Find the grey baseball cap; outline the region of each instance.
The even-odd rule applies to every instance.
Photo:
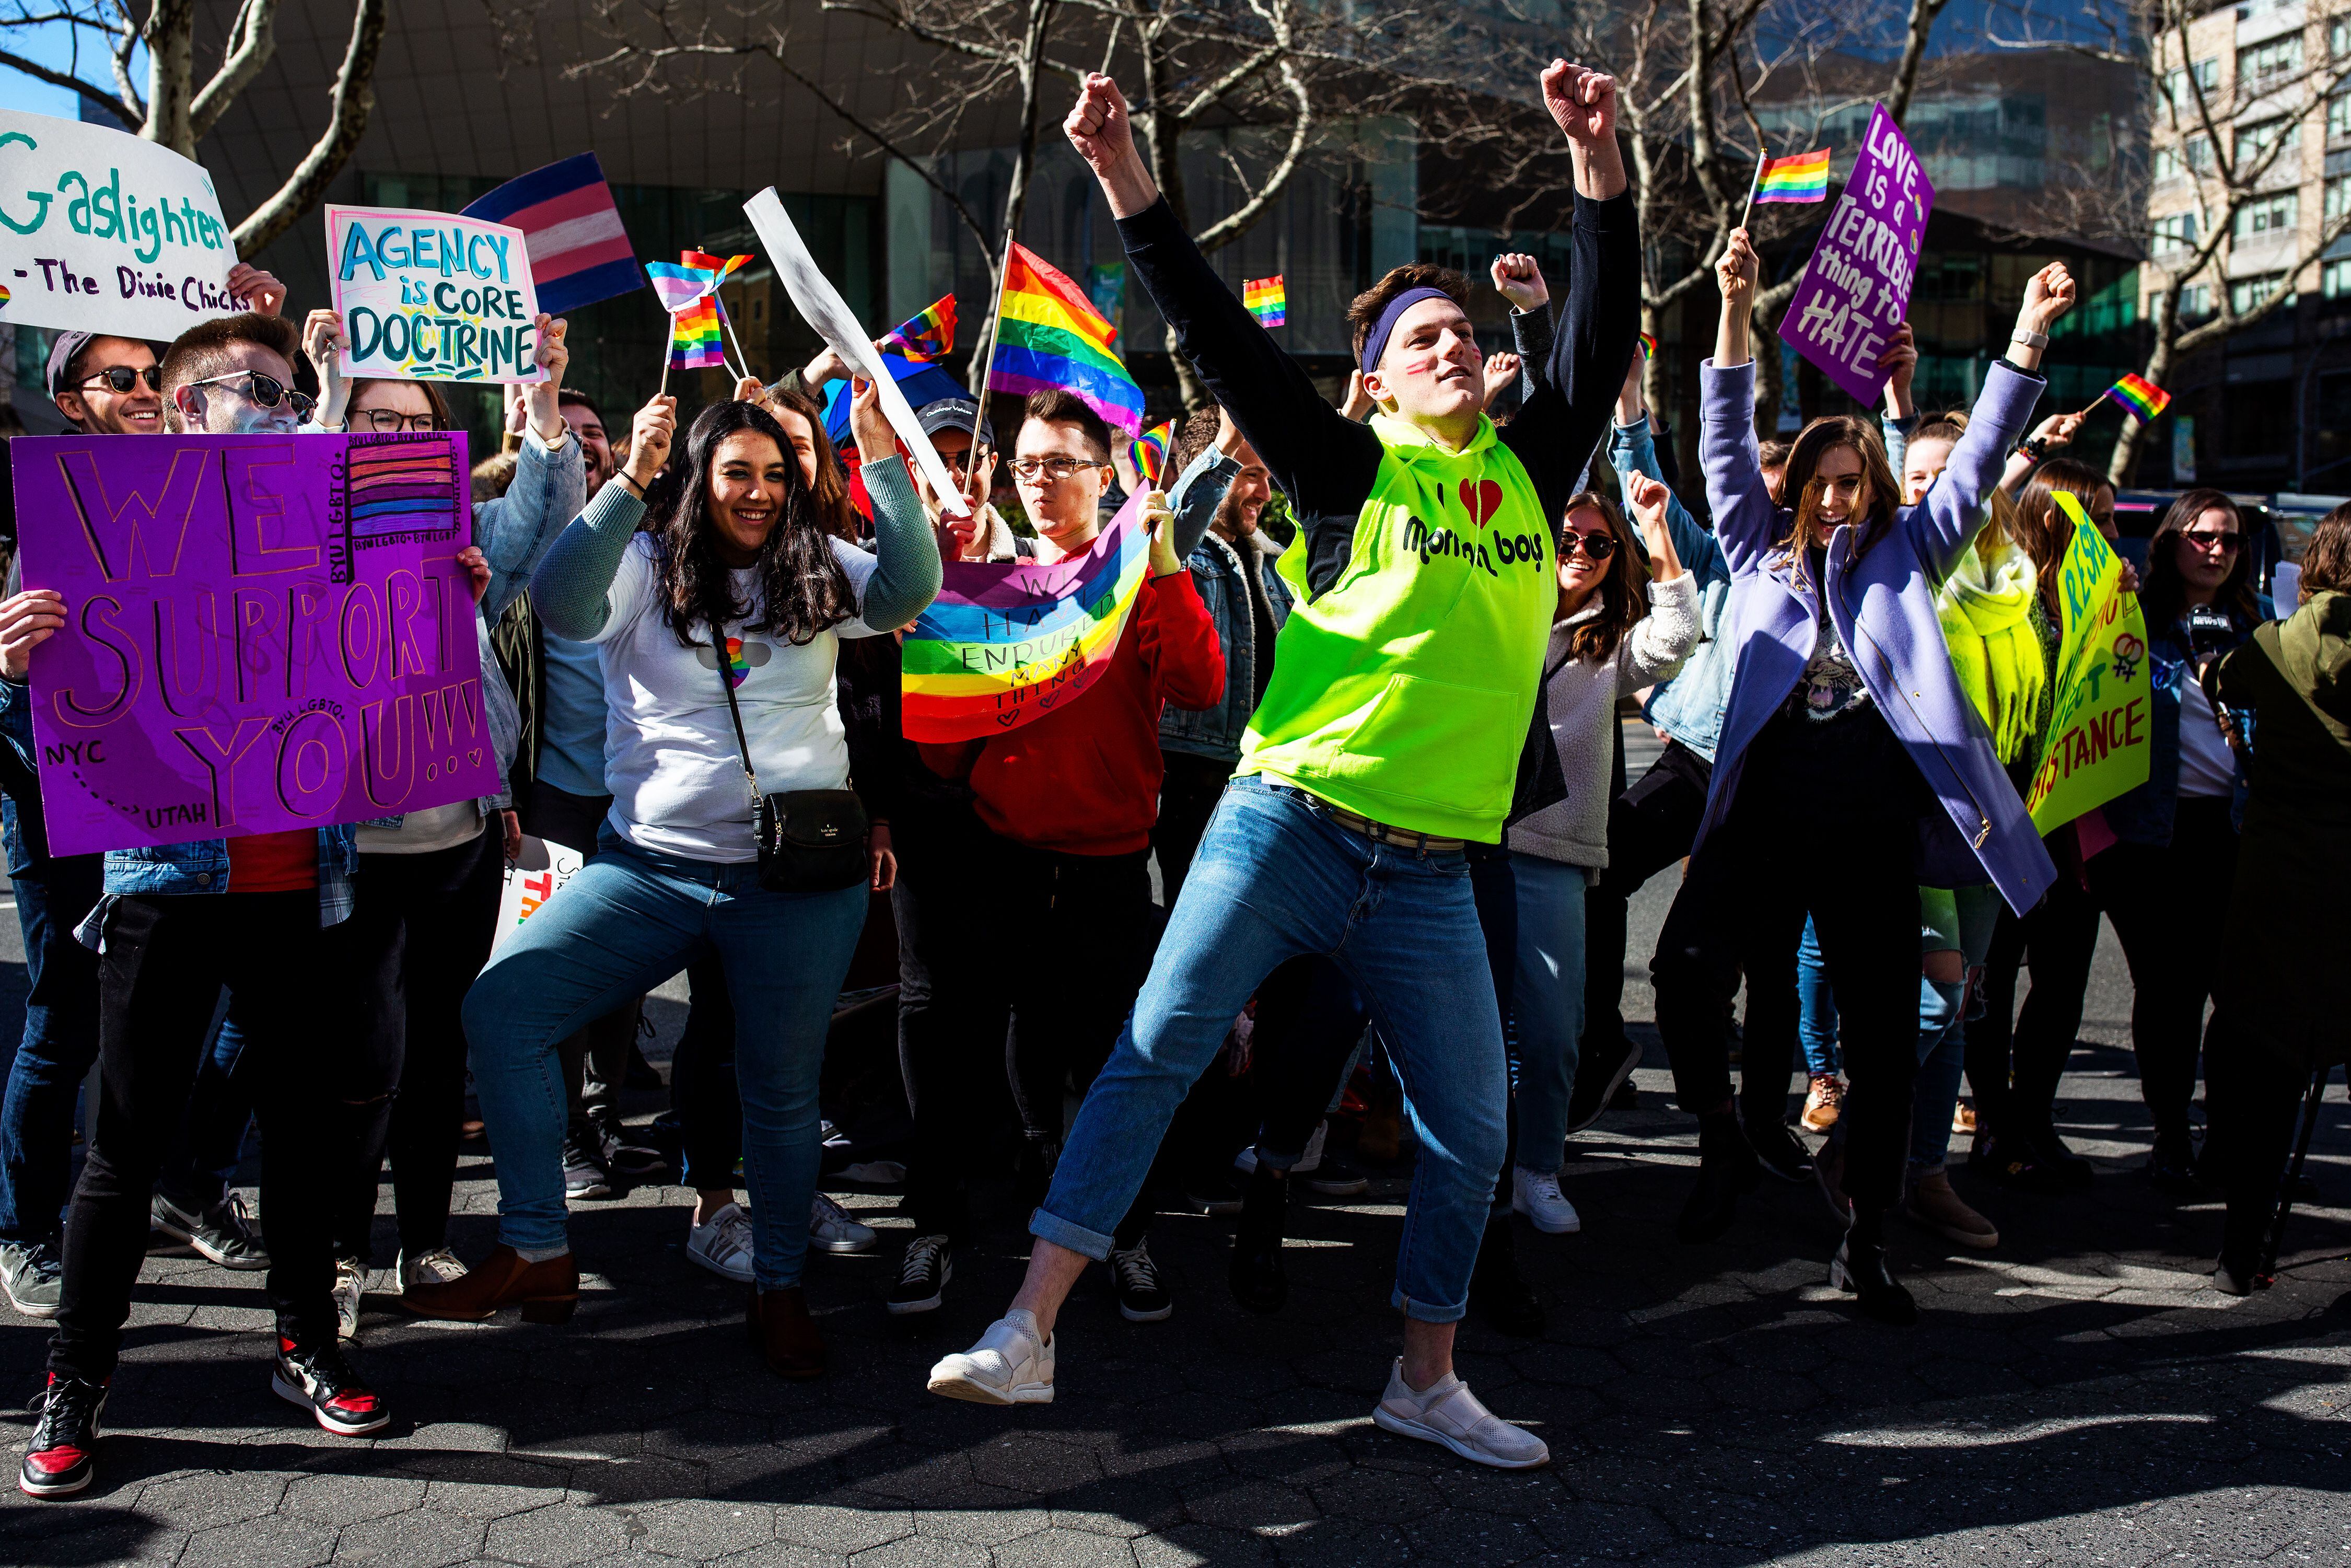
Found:
[[[969,398],[941,398],[920,407],[916,412],[918,423],[925,434],[934,436],[948,430],[972,431],[975,418],[978,418],[979,441],[992,448],[996,443],[991,425],[980,413],[977,403]]]
[[[52,398],[68,389],[63,382],[69,362],[99,334],[78,330],[62,332],[53,343],[46,365],[46,384]]]

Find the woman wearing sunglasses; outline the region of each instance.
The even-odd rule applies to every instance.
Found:
[[[1699,635],[1696,580],[1678,559],[1667,527],[1668,487],[1636,472],[1625,477],[1627,495],[1647,545],[1648,570],[1640,570],[1622,513],[1607,497],[1587,491],[1570,499],[1559,539],[1558,604],[1545,663],[1545,712],[1567,795],[1508,829],[1518,913],[1513,1011],[1519,1056],[1511,1205],[1540,1230],[1559,1235],[1580,1229],[1580,1218],[1559,1186],[1584,1009],[1586,887],[1606,867],[1610,787],[1619,699],[1675,674]]]
[[[335,1207],[339,1332],[356,1338],[361,1294],[375,1260],[371,1247],[380,1166],[390,1154],[398,1228],[397,1290],[452,1281],[465,1271],[446,1245],[447,1222],[460,1145],[465,1061],[460,1008],[466,989],[490,954],[506,859],[519,851],[519,831],[509,797],[504,793],[360,824],[355,914],[343,928],[374,1059],[398,1091],[371,1124],[355,1178]],[[527,425],[511,483],[501,498],[475,506],[474,541],[486,558],[489,581],[475,615],[486,713],[503,776],[514,761],[522,726],[514,694],[494,665],[488,631],[526,587],[541,557],[586,501],[585,465],[559,405],[569,354],[565,321],[539,316],[538,361],[547,375],[526,390]],[[305,350],[321,375],[319,427],[376,435],[449,431],[453,423],[445,400],[434,383],[378,378],[346,382],[336,367],[342,329],[335,311],[314,310],[305,326]]]
[[[2175,500],[2149,542],[2140,600],[2148,632],[2152,678],[2149,781],[2102,808],[2105,821],[2117,841],[2087,860],[2087,883],[2124,947],[2134,984],[2133,1040],[2144,1098],[2154,1122],[2154,1146],[2147,1172],[2161,1190],[2184,1199],[2205,1197],[2187,1113],[2194,1096],[2206,1002],[2219,976],[2219,917],[2233,881],[2243,800],[2242,737],[2234,716],[2216,707],[2199,678],[2205,664],[2235,649],[2270,613],[2256,588],[2242,519],[2233,502],[2216,489],[2194,489]]]

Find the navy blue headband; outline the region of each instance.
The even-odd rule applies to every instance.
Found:
[[[1432,298],[1452,299],[1452,296],[1444,289],[1423,286],[1406,289],[1391,300],[1380,315],[1364,341],[1360,359],[1360,367],[1366,374],[1376,368],[1395,326],[1403,312],[1416,303]]]

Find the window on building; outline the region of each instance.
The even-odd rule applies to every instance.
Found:
[[[2325,112],[2325,133],[2328,145],[2335,145],[2351,138],[2351,90],[2339,91],[2328,99]]]
[[[2199,89],[2209,106],[2218,88],[2218,58],[2212,57],[2195,62],[2191,68],[2172,69],[2167,76],[2167,90],[2174,110],[2182,123],[2192,121],[2198,115],[2196,102]]]
[[[2191,212],[2158,218],[2152,224],[2152,251],[2156,256],[2162,257],[2193,246],[2197,239],[2196,215]]]
[[[2351,56],[2351,19],[2338,17],[2328,22],[2327,47],[2330,59],[2339,60]]]
[[[2253,167],[2275,147],[2277,157],[2268,165],[2271,170],[2282,170],[2289,165],[2290,156],[2299,146],[2300,126],[2298,121],[2284,116],[2239,128],[2235,140],[2236,157],[2241,171]]]
[[[2255,198],[2238,209],[2234,216],[2233,235],[2239,241],[2283,238],[2298,226],[2298,193],[2287,191]]]
[[[2324,217],[2331,221],[2351,213],[2351,175],[2339,175],[2326,181],[2324,190]]]
[[[2153,163],[2153,179],[2158,183],[2182,178],[2191,172],[2208,171],[2213,166],[2212,145],[2210,139],[2199,132],[2184,138],[2180,143],[2159,147],[2155,151]]]
[[[2325,263],[2323,267],[2320,278],[2320,291],[2323,298],[2330,299],[2351,297],[2351,257]]]
[[[2208,318],[2215,314],[2210,286],[2206,284],[2197,284],[2185,287],[2179,291],[2179,314],[2183,320],[2196,320]]]
[[[2286,287],[2286,274],[2278,272],[2232,281],[2229,286],[2231,310],[2241,315],[2260,308]],[[2285,304],[2293,303],[2290,297]]]
[[[2240,50],[2237,63],[2239,91],[2248,96],[2273,89],[2303,70],[2304,59],[2304,41],[2301,32],[2287,33]]]

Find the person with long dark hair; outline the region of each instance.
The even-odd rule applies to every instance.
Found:
[[[2152,679],[2150,778],[2102,810],[2116,841],[2087,860],[2088,885],[2123,946],[2133,981],[2132,1034],[2143,1099],[2153,1120],[2154,1143],[2146,1172],[2160,1190],[2188,1199],[2204,1196],[2189,1116],[2206,1032],[2205,1007],[2220,976],[2220,954],[2208,925],[2183,915],[2219,902],[2235,877],[2242,779],[2241,737],[2225,708],[2216,706],[2195,674],[2198,664],[2235,650],[2267,614],[2255,588],[2243,521],[2233,501],[2218,490],[2199,487],[2176,498],[2149,542],[2140,601],[2147,631]]]
[[[659,396],[636,415],[627,468],[563,533],[533,580],[534,600],[551,630],[599,644],[611,710],[604,774],[614,799],[593,858],[491,963],[467,998],[464,1017],[485,1124],[497,1157],[502,1240],[464,1280],[411,1291],[407,1302],[423,1316],[482,1321],[510,1303],[543,1322],[568,1319],[577,1300],[579,1273],[567,1239],[560,1156],[565,1112],[553,1047],[564,1035],[710,950],[719,955],[733,1005],[756,1253],[747,1319],[772,1372],[799,1379],[820,1374],[826,1354],[799,1285],[820,1152],[817,1086],[828,1022],[867,909],[867,877],[792,892],[778,851],[762,843],[756,821],[796,795],[843,789],[850,769],[834,687],[839,640],[908,625],[938,591],[937,545],[870,386],[860,386],[852,420],[877,517],[873,555],[829,534],[788,433],[762,408],[729,401],[698,415],[640,534],[647,491],[669,457],[674,400]]]
[[[1658,1017],[1684,1106],[1700,1115],[1702,1173],[1677,1229],[1686,1239],[1707,1239],[1728,1228],[1736,1197],[1760,1176],[1731,1103],[1724,1009],[1743,966],[1750,997],[1746,1035],[1793,1054],[1795,950],[1809,909],[1838,996],[1850,1093],[1842,1114],[1853,1227],[1829,1273],[1868,1316],[1896,1324],[1916,1322],[1916,1303],[1887,1270],[1883,1216],[1899,1195],[1918,1035],[1918,887],[1991,880],[2016,908],[2037,902],[2055,874],[1949,663],[1934,592],[1974,539],[2007,449],[2023,430],[2043,383],[2035,371],[2048,327],[2073,304],[2074,280],[2055,263],[2030,279],[2006,363],[1996,363],[1947,468],[1917,504],[1904,507],[1876,430],[1851,416],[1816,419],[1795,440],[1779,502],[1764,481],[1755,444],[1750,320],[1760,263],[1742,228],[1717,267],[1723,302],[1715,358],[1704,368],[1702,449],[1717,533],[1731,566],[1739,659],[1697,849],[1654,963]]]

